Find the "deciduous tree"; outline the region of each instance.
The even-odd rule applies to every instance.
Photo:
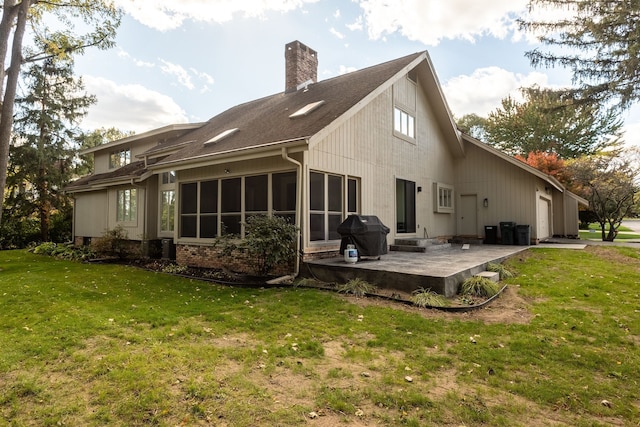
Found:
[[[637,150],[627,150],[626,152],[612,151],[595,155],[582,157],[568,162],[567,168],[573,180],[570,187],[572,191],[588,200],[590,204],[589,208],[594,214],[601,228],[603,241],[613,241],[617,235],[617,231],[623,219],[633,211],[635,206],[635,196],[640,189],[638,179],[640,172],[637,166],[638,154]],[[604,230],[608,224],[608,231]]]
[[[51,57],[65,57],[74,53],[81,53],[88,47],[108,48],[112,46],[116,30],[119,25],[121,14],[109,0],[4,0],[2,4],[2,17],[0,21],[0,59],[3,65],[0,70],[0,188],[5,189],[10,142],[13,124],[14,106],[20,74],[23,64]],[[27,55],[23,46],[26,36],[38,42],[33,46],[43,46],[44,50]],[[52,31],[45,23],[55,18],[59,21],[61,30]],[[79,21],[86,32],[75,32],[75,21]]]
[[[530,152],[526,157],[519,155],[515,156],[517,159],[555,178],[564,183],[567,182],[567,178],[565,168],[565,163],[563,159],[559,158],[557,154],[553,153],[538,151]]]

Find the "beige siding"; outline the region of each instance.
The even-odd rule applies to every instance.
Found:
[[[454,183],[454,163],[422,87],[406,79],[400,79],[396,84],[375,98],[364,108],[311,148],[309,154],[309,169],[361,178],[361,214],[378,216],[391,230],[388,241],[393,242],[396,232],[395,179],[399,178],[415,182],[423,190],[416,194],[416,210],[417,236],[422,237],[426,233],[430,236],[449,236],[455,233],[455,223],[453,214],[433,214],[432,182]],[[393,115],[394,99],[406,109],[415,104],[416,130],[416,139],[412,141],[394,136],[393,127]]]
[[[458,162],[455,168],[456,174],[456,180],[455,185],[458,196],[462,194],[477,194],[478,205],[478,236],[484,235],[484,226],[494,225],[498,226],[500,222],[510,221],[525,225],[530,225],[532,238],[537,238],[537,205],[539,196],[551,200],[551,192],[550,185],[541,179],[493,154],[471,144],[466,144],[466,157]],[[484,208],[483,203],[485,197],[488,201],[488,206]]]
[[[139,160],[136,156],[141,154],[153,147],[157,145],[157,141],[153,141],[145,143],[140,143],[139,141],[133,144],[125,145],[94,152],[94,169],[96,174],[101,173],[109,172],[109,161],[110,153],[114,151],[120,151],[126,149],[131,149],[131,163]]]
[[[74,232],[75,236],[90,237],[100,237],[107,227],[107,220],[109,205],[106,191],[99,191],[101,192],[81,193],[75,194],[74,211]]]
[[[554,196],[554,205],[555,209],[554,214],[554,234],[559,236],[574,237],[578,236],[579,232],[579,226],[578,203],[575,198],[563,193],[556,193]]]
[[[177,172],[177,177],[179,182],[195,181],[204,179],[227,178],[238,176],[255,175],[255,174],[295,169],[295,165],[285,160],[280,156],[275,156],[237,162],[232,162],[191,169],[181,170]],[[297,157],[292,155],[291,157]]]

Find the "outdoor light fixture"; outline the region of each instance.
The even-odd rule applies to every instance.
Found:
[[[227,175],[228,173],[229,175],[230,171],[229,169],[225,169],[224,171]]]
[[[486,207],[488,207],[488,198],[484,198],[483,202],[483,206]]]

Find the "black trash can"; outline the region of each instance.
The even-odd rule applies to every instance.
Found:
[[[516,222],[500,222],[501,242],[504,245],[515,245],[515,235]]]
[[[350,215],[338,226],[337,231],[342,237],[340,249],[340,254],[343,254],[348,244],[353,244],[356,248],[359,256],[378,257],[383,254],[387,254],[387,242],[386,237],[390,230],[381,222],[377,216],[369,215]]]
[[[162,259],[165,260],[175,260],[176,258],[176,246],[172,239],[166,238],[168,239],[162,239],[161,243],[162,247]]]
[[[485,238],[484,243],[487,244],[496,244],[497,242],[497,226],[486,226],[484,227],[485,231]]]
[[[531,237],[530,229],[531,229],[530,225],[517,225],[516,230],[516,239],[517,245],[528,246],[530,245],[530,235]]]

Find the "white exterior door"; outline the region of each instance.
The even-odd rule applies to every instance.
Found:
[[[539,198],[538,203],[538,207],[537,234],[537,238],[540,240],[548,238],[551,236],[550,224],[551,224],[550,218],[551,212],[550,205],[550,201],[544,198]]]
[[[459,235],[464,236],[478,236],[477,219],[477,195],[461,195],[460,211],[460,230]]]

